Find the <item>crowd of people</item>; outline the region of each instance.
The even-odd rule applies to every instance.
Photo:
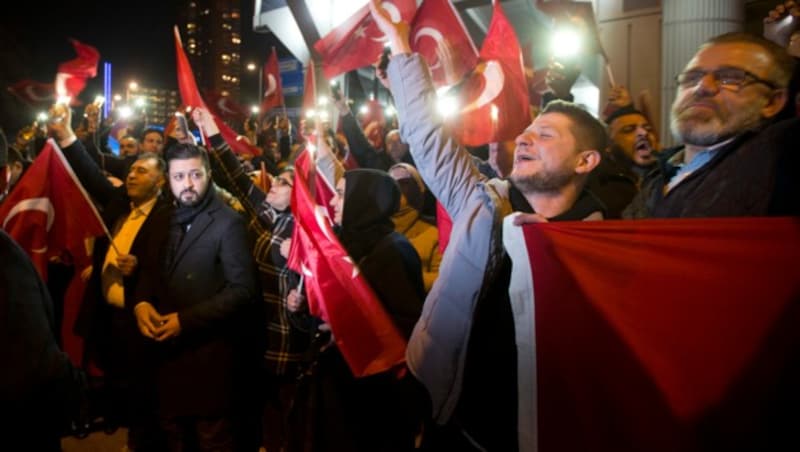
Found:
[[[408,46],[408,24],[394,23],[376,0],[370,14],[391,43],[391,63],[376,74],[394,96],[399,125],[379,140],[369,140],[343,97],[335,95],[340,134],[317,124],[316,165],[333,187],[334,231],[408,345],[403,368],[357,379],[351,372],[326,321],[310,313],[301,275],[288,267],[295,220],[292,209],[296,157],[304,150],[304,126],[295,134],[288,119],[282,116],[260,131],[248,123],[249,141],[263,149],[261,156],[245,159],[231,150],[207,109],[196,108],[190,122],[208,140],[203,147],[182,127],[121,135],[119,156],[106,149],[96,107],[89,106],[76,130],[69,106],[53,105],[44,135],[25,129],[1,150],[9,181],[0,202],[12,191],[47,135],[56,141],[80,182],[99,208],[112,237],[94,240],[91,267],[82,270],[88,281],[75,330],[85,341],[84,362],[103,370],[104,422],[128,427],[127,449],[142,451],[226,450],[307,451],[479,450],[508,451],[530,448],[518,427],[529,421],[518,407],[518,389],[533,371],[519,366],[514,332],[530,327],[531,319],[512,311],[508,291],[512,264],[503,246],[502,218],[516,211],[514,224],[619,219],[800,215],[800,184],[792,174],[798,162],[800,120],[796,103],[800,49],[800,14],[792,1],[779,6],[766,21],[766,38],[742,33],[726,33],[704,42],[676,79],[677,89],[670,116],[671,132],[681,145],[662,150],[649,115],[634,105],[625,87],[613,87],[602,120],[568,100],[570,77],[549,77],[553,94],[513,142],[487,143],[487,161],[454,140],[435,107],[436,95],[425,61]],[[86,377],[58,350],[52,308],[64,294],[44,287],[14,241],[0,234],[0,299],[3,321],[31,331],[3,331],[3,356],[12,364],[0,390],[19,417],[15,430],[34,423],[53,434],[39,434],[37,450],[59,450],[60,418],[69,418],[86,390]],[[445,254],[437,227],[437,201],[453,223]],[[777,33],[769,25],[790,17],[794,28]],[[6,322],[15,309],[27,313],[24,320]],[[27,333],[31,342],[14,342]],[[52,415],[37,422],[38,412]]]

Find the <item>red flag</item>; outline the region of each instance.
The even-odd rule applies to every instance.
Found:
[[[176,26],[174,32],[176,51],[176,64],[179,90],[183,104],[188,107],[195,108],[201,107],[210,111],[203,100],[198,89],[188,58],[183,49],[178,29]],[[260,154],[254,148],[243,141],[237,139],[238,135],[218,116],[212,113],[212,116],[219,130],[221,135],[234,152],[238,154]],[[206,143],[208,137],[205,137]]]
[[[210,90],[205,92],[205,98],[208,102],[209,111],[211,111],[215,116],[220,117],[226,120],[231,120],[239,122],[243,122],[250,114],[249,110],[237,102],[230,95],[223,95],[216,91]]]
[[[311,59],[306,67],[306,71],[304,79],[304,89],[302,107],[303,112],[306,112],[310,110],[314,110],[316,106],[316,83],[315,66],[312,59]]]
[[[104,234],[104,226],[96,210],[54,141],[50,138],[38,156],[0,207],[0,224],[29,255],[45,281],[47,262],[52,257],[60,256],[65,251],[76,257],[85,254],[84,239]]]
[[[285,105],[282,89],[282,85],[277,55],[275,48],[274,48],[263,68],[263,87],[264,85],[263,99],[260,107],[261,115],[265,115],[272,108]]]
[[[797,252],[800,248],[800,222],[795,218],[706,219],[549,223],[518,228],[507,222],[504,229],[505,248],[514,262],[510,293],[514,312],[527,313],[534,328],[517,328],[518,368],[530,370],[519,375],[520,431],[524,444],[538,444],[539,451],[582,450],[623,450],[640,451],[760,449],[753,438],[774,426],[774,402],[786,401],[781,382],[796,386],[800,314],[800,268],[797,264]]]
[[[455,120],[457,133],[462,144],[473,146],[502,141],[512,140],[528,126],[530,121],[528,89],[522,63],[520,47],[512,25],[507,19],[499,2],[495,2],[492,20],[481,50],[480,56],[482,61],[461,89],[462,106],[460,114]]]
[[[418,10],[411,26],[410,39],[413,50],[421,55],[425,59],[429,66],[434,84],[438,87],[452,85],[458,82],[470,71],[474,68],[478,60],[478,53],[452,3],[447,0],[425,0]]]
[[[22,80],[8,87],[8,91],[26,104],[34,107],[41,106],[45,106],[53,103],[55,99],[54,90],[55,92],[54,84],[50,83],[43,83],[31,80]]]
[[[437,200],[436,209],[436,216],[438,233],[439,249],[440,253],[444,254],[449,242],[453,224],[451,219],[443,205]]]
[[[71,42],[78,56],[72,60],[62,63],[59,65],[55,80],[55,88],[57,96],[69,96],[73,101],[73,105],[77,101],[77,97],[83,90],[86,84],[86,79],[95,77],[97,73],[97,67],[100,57],[98,51],[93,47],[72,39]]]
[[[312,196],[309,184],[309,172],[314,172],[307,151],[296,160],[295,184],[292,194],[292,204],[296,221],[293,233],[290,253],[289,266],[303,275],[311,313],[325,320],[330,326],[338,347],[355,377],[364,377],[391,369],[404,361],[406,343],[370,287],[336,237],[325,214],[325,210]]]
[[[372,19],[368,4],[361,8],[345,22],[335,28],[313,45],[322,58],[322,69],[325,76],[329,79],[348,71],[373,64],[379,57],[387,40]],[[403,21],[410,24],[416,11],[416,0],[392,0],[382,2],[382,6],[389,14],[394,22]]]

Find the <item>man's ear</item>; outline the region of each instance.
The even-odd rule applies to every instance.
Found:
[[[591,172],[600,162],[602,157],[600,152],[596,150],[584,150],[579,153],[577,157],[577,161],[575,169],[576,174],[587,174]]]
[[[779,113],[787,103],[788,99],[788,90],[785,88],[775,90],[768,96],[766,105],[761,110],[762,118],[771,118]]]

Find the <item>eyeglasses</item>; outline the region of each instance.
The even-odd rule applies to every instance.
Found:
[[[280,186],[284,186],[293,187],[293,184],[286,179],[282,177],[276,177],[274,180],[275,185]]]
[[[761,83],[773,89],[779,89],[778,85],[770,81],[763,79],[744,69],[728,67],[729,68],[721,68],[713,71],[691,70],[680,73],[676,77],[677,84],[683,88],[688,88],[695,87],[704,79],[707,74],[711,74],[717,87],[731,91],[738,91],[744,86],[755,83]]]

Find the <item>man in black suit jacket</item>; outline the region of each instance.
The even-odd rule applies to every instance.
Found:
[[[204,149],[190,144],[177,144],[167,151],[169,181],[176,205],[169,227],[169,236],[156,282],[157,294],[154,298],[140,300],[134,308],[140,331],[143,335],[160,343],[160,360],[158,372],[159,399],[163,426],[166,432],[170,450],[178,451],[196,445],[201,450],[233,450],[238,444],[234,394],[240,382],[241,349],[240,340],[246,331],[244,318],[255,303],[254,268],[242,218],[218,199],[212,186],[208,157]]]
[[[68,421],[78,410],[79,397],[85,381],[81,373],[72,366],[68,357],[58,347],[55,334],[54,307],[47,290],[27,255],[7,234],[0,229],[0,361],[4,367],[0,375],[0,403],[6,415],[0,426],[0,437],[11,444],[23,441],[27,450],[48,451],[60,451],[60,437]]]
[[[76,137],[70,125],[71,115],[70,110],[57,105],[51,115],[63,119],[50,122],[49,129],[58,141],[71,167],[88,192],[102,207],[103,220],[114,238],[114,247],[105,236],[96,240],[93,251],[93,269],[76,325],[76,332],[86,339],[86,356],[105,370],[105,386],[109,399],[109,411],[104,413],[111,424],[122,423],[129,425],[128,446],[133,449],[151,450],[157,442],[158,421],[152,378],[152,357],[147,356],[149,343],[138,333],[132,307],[133,301],[153,298],[154,289],[142,275],[148,272],[157,272],[160,267],[158,250],[165,244],[172,207],[160,194],[165,182],[165,162],[156,154],[141,154],[131,165],[123,187],[114,187],[89,155],[81,142]]]

